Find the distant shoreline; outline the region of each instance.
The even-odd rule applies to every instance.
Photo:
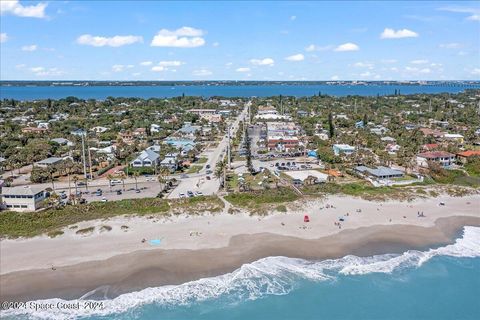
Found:
[[[199,80],[163,81],[146,80],[136,81],[97,80],[60,80],[56,81],[28,80],[1,80],[0,86],[56,86],[60,87],[65,86],[206,86],[240,86],[247,85],[245,86],[255,85],[259,86],[278,85],[296,85],[300,86],[305,85],[348,85],[352,86],[379,85],[399,85],[406,86],[410,85],[433,86],[437,86],[462,85],[475,87],[480,85],[480,80],[411,80],[397,81],[379,80],[375,81],[365,80],[342,80],[333,81],[329,80],[307,81],[282,80],[276,81],[259,81],[253,80],[249,81],[241,80]]]

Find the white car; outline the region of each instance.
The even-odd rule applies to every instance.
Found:
[[[101,201],[103,202],[107,202],[108,201],[106,197],[103,197]]]
[[[187,196],[183,193],[180,193],[179,196],[180,198],[184,198]]]
[[[116,179],[112,179],[114,180],[111,180],[110,184],[112,185],[121,184],[122,182],[123,181]]]

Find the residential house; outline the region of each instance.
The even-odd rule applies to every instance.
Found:
[[[480,150],[467,150],[469,151],[464,151],[456,154],[457,158],[457,162],[462,165],[467,163],[468,160],[474,157],[480,157]]]
[[[464,136],[460,134],[449,134],[447,133],[443,135],[443,140],[449,141],[453,141],[458,143],[463,144],[464,140]]]
[[[50,157],[43,160],[36,162],[35,165],[41,167],[46,168],[48,167],[57,165],[63,162],[64,158],[56,157]]]
[[[33,127],[25,127],[21,129],[22,133],[33,134],[43,134],[47,132],[48,130],[48,129],[41,127],[43,128]]]
[[[17,186],[15,187],[3,187],[1,190],[0,199],[2,207],[9,210],[20,212],[34,211],[42,207],[43,201],[47,195],[44,188],[35,186]]]
[[[335,144],[332,146],[334,154],[338,156],[339,155],[350,155],[355,152],[355,147],[351,146],[347,144]]]
[[[156,167],[159,163],[160,159],[160,155],[154,151],[149,149],[146,149],[140,153],[130,164],[134,167]]]
[[[448,167],[455,163],[455,155],[448,152],[442,151],[428,151],[430,152],[425,152],[417,154],[416,160],[418,166],[427,168],[428,166],[428,162],[435,162],[439,164],[443,167]]]
[[[178,168],[178,154],[176,153],[169,153],[167,154],[166,154],[164,159],[160,162],[160,166],[164,168],[166,168],[170,170],[170,172],[175,172]]]
[[[376,179],[383,179],[400,178],[404,176],[404,172],[397,170],[389,168],[390,167],[379,166],[375,168],[371,168],[364,166],[358,166],[353,169],[357,172],[362,174],[366,176],[370,176]]]
[[[103,133],[109,130],[109,128],[101,126],[98,126],[91,128],[91,131],[97,133],[97,134],[99,133]]]
[[[68,147],[74,146],[74,143],[67,139],[63,138],[54,138],[49,141],[51,141],[58,144],[59,145],[64,146],[62,145],[70,146]]]
[[[150,127],[150,132],[153,133],[157,133],[161,131],[161,126],[156,124],[151,124]]]

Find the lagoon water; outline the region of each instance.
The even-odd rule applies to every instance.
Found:
[[[280,85],[273,84],[269,85],[187,85],[165,86],[27,86],[0,86],[0,99],[34,100],[39,99],[58,99],[73,96],[84,99],[104,99],[110,96],[117,97],[160,98],[167,98],[185,95],[209,97],[213,96],[232,97],[250,97],[254,96],[261,97],[280,95],[289,96],[312,96],[320,93],[335,96],[359,95],[364,96],[389,95],[394,94],[395,90],[400,90],[400,94],[412,94],[423,93],[427,94],[442,93],[458,93],[468,89],[480,89],[480,85],[459,86],[433,85],[403,85],[399,84],[385,85],[376,84],[362,85],[332,85],[320,84],[316,85],[306,84],[286,84]]]
[[[202,319],[206,320],[229,319],[276,319],[391,319],[395,320],[412,319],[480,319],[480,227],[465,227],[463,235],[454,244],[423,251],[408,251],[402,254],[387,254],[368,257],[347,256],[336,260],[310,261],[280,257],[270,257],[248,264],[229,274],[195,281],[180,285],[150,288],[137,292],[125,294],[111,300],[104,300],[105,309],[95,312],[79,311],[65,313],[54,310],[34,313],[27,311],[13,311],[4,313],[7,319],[70,319],[77,318],[93,320],[109,319]],[[60,299],[51,299],[55,304]]]

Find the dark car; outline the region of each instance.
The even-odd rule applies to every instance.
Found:
[[[210,169],[211,166],[208,164],[206,165],[206,169]]]
[[[116,191],[117,195],[121,195],[122,193],[122,191],[120,190],[118,190]]]

